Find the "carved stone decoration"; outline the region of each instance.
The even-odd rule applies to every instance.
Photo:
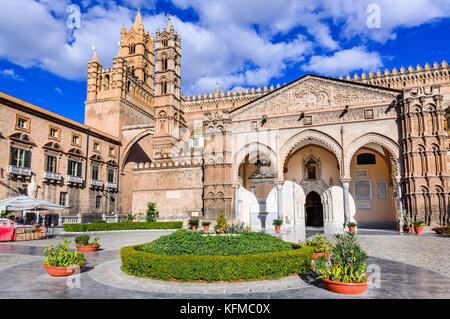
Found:
[[[397,97],[398,93],[381,89],[352,85],[352,83],[345,83],[337,82],[331,79],[318,78],[314,76],[308,75],[287,86],[244,106],[230,112],[234,120],[240,120],[254,118],[263,114],[270,116],[288,115],[302,111],[342,109],[346,105],[350,106],[373,105],[389,105]],[[361,114],[354,114],[353,117],[364,118],[364,113],[360,110]]]
[[[36,182],[35,175],[32,175],[31,180],[27,187],[27,195],[32,198],[36,198],[37,196],[37,194],[38,186]]]

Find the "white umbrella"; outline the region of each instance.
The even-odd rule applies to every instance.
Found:
[[[21,196],[0,200],[0,211],[6,210],[10,211],[25,210],[46,210],[61,211],[67,209],[67,206],[58,205],[42,200],[41,200],[24,195]]]

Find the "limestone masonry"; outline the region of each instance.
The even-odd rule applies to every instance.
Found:
[[[66,214],[145,213],[147,202],[155,202],[162,220],[185,220],[191,218],[214,221],[222,211],[230,222],[243,222],[255,229],[271,227],[273,219],[282,219],[286,228],[313,226],[342,229],[345,222],[352,221],[367,227],[396,227],[400,210],[407,210],[413,218],[424,220],[429,225],[449,225],[449,162],[450,67],[445,63],[389,70],[338,79],[309,74],[283,85],[224,92],[217,86],[214,92],[184,97],[180,87],[181,39],[168,18],[167,27],[151,36],[145,29],[139,11],[130,30],[122,28],[120,48],[111,68],[103,68],[95,52],[88,66],[85,124],[78,123],[0,92],[0,199],[24,193],[31,175],[37,176],[38,198],[69,206]]]

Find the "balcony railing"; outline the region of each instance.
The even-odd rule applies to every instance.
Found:
[[[107,188],[116,189],[117,189],[117,184],[115,183],[107,182],[106,185]]]
[[[84,178],[75,176],[69,175],[67,177],[67,181],[72,183],[76,183],[81,184],[83,183],[83,179]]]
[[[103,186],[103,182],[98,180],[92,179],[89,180],[90,185],[95,186],[101,187]]]
[[[62,179],[62,175],[58,173],[47,171],[43,171],[43,178],[47,179],[56,180],[60,180]]]
[[[13,174],[20,175],[31,176],[31,169],[29,168],[21,167],[13,165],[9,165],[8,168],[8,173]]]

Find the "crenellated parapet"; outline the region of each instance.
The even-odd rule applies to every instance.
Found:
[[[426,85],[441,84],[446,84],[450,82],[450,67],[444,59],[440,65],[436,61],[431,66],[428,62],[422,67],[419,63],[415,68],[411,66],[407,68],[402,66],[400,69],[394,68],[390,71],[386,68],[383,72],[379,70],[367,74],[364,72],[359,75],[356,72],[352,78],[349,74],[345,78],[341,75],[338,79],[361,82],[367,84],[397,89],[401,89]]]
[[[184,104],[185,112],[192,112],[205,111],[215,109],[232,109],[252,101],[273,91],[281,87],[279,83],[275,88],[272,84],[269,89],[266,85],[264,88],[259,87],[257,88],[243,88],[226,91],[220,90],[217,86],[214,93],[210,92],[207,94],[202,94],[187,96],[182,95],[182,99],[184,100]]]

